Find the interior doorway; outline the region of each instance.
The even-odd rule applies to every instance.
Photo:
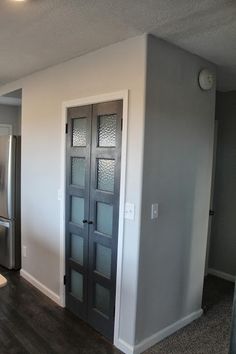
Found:
[[[68,108],[67,112],[66,165],[66,307],[111,340],[113,339],[115,310],[117,255],[119,213],[121,158],[122,120],[123,104],[122,100],[108,102]]]
[[[21,210],[20,206],[21,200],[21,104],[22,90],[16,90],[0,97],[0,191],[0,265],[8,269],[21,269]]]
[[[236,260],[235,256],[236,250],[236,220],[235,216],[236,202],[236,121],[236,90],[229,92],[217,92],[216,99],[216,119],[215,142],[212,185],[212,192],[208,239],[208,243],[206,259],[203,305],[204,310],[210,312],[214,309],[218,309],[217,312],[220,316],[221,311],[224,312],[224,321],[222,321],[222,326],[225,330],[225,337],[229,346],[230,338],[230,329],[232,313],[233,297],[236,275]]]

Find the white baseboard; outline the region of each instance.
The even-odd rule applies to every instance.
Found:
[[[22,269],[20,271],[20,275],[26,280],[30,283],[45,295],[48,297],[60,306],[61,306],[60,296],[55,293],[40,282],[34,277],[26,271]]]
[[[116,345],[115,346],[126,354],[138,354],[142,353],[162,340],[189,324],[193,321],[197,319],[201,316],[203,312],[201,308],[200,310],[196,311],[174,323],[160,331],[147,338],[136,345],[132,346],[120,339],[118,339],[118,342],[114,344]]]
[[[231,282],[235,282],[236,280],[236,276],[226,273],[222,272],[212,268],[209,268],[208,270],[208,274],[210,274],[223,279]]]
[[[118,340],[114,342],[115,347],[116,347],[121,351],[126,354],[134,354],[135,347],[131,345],[119,338]]]

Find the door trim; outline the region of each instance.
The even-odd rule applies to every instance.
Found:
[[[119,338],[120,316],[122,281],[123,255],[123,243],[124,217],[126,183],[125,185],[126,177],[127,144],[128,122],[128,99],[129,91],[127,90],[120,91],[94,96],[86,97],[68,101],[62,102],[61,136],[61,167],[60,186],[58,190],[58,199],[60,202],[60,285],[60,305],[65,308],[65,288],[63,280],[65,273],[65,208],[66,186],[66,140],[65,127],[67,119],[67,108],[71,107],[80,106],[118,100],[123,100],[123,122],[122,135],[121,158],[120,190],[120,198],[119,215],[118,232],[117,255],[117,267],[116,290],[115,321],[114,319],[114,334],[113,343],[117,342]]]

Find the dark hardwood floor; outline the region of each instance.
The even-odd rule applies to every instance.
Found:
[[[0,273],[8,279],[8,285],[0,290],[0,354],[67,354],[117,354],[121,352],[114,348],[110,343],[91,328],[68,311],[61,308],[37,290],[21,277],[18,272],[11,272],[0,267]]]

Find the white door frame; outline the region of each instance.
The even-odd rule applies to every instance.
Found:
[[[125,204],[126,174],[127,139],[128,119],[128,90],[121,91],[104,94],[67,101],[62,103],[62,125],[61,132],[62,130],[61,141],[61,184],[58,193],[58,197],[61,201],[60,212],[60,221],[61,219],[60,228],[60,305],[65,308],[65,288],[63,280],[65,273],[65,205],[66,183],[66,143],[65,126],[67,119],[67,110],[69,107],[73,107],[99,103],[117,100],[123,100],[123,123],[122,136],[121,159],[120,191],[119,221],[118,232],[117,257],[117,267],[116,290],[115,320],[114,323],[114,344],[119,339],[120,312],[122,283],[123,246],[124,213]]]

